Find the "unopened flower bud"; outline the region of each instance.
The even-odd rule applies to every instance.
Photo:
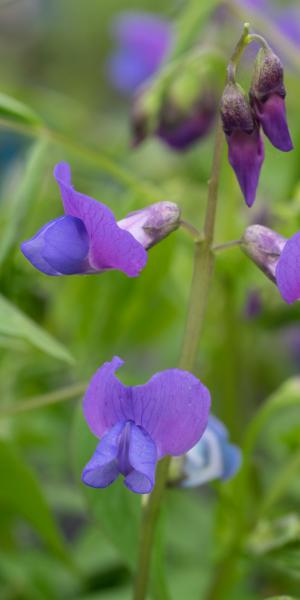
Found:
[[[151,205],[143,209],[130,213],[123,219],[117,223],[120,228],[126,230],[147,250],[167,236],[179,227],[180,221],[180,209],[175,203],[167,201],[162,201]]]
[[[276,282],[276,269],[279,258],[287,240],[279,234],[268,228],[261,225],[252,225],[247,228],[242,238],[241,248],[246,255],[274,282]]]
[[[293,146],[288,127],[286,118],[285,99],[286,94],[283,77],[284,75],[282,63],[276,54],[269,48],[262,48],[257,55],[250,93],[251,103],[266,135],[274,146],[283,151],[288,151],[292,150]]]
[[[225,88],[221,101],[220,108],[224,132],[225,132],[229,151],[228,155],[229,161],[236,175],[247,205],[250,207],[254,202],[261,168],[264,158],[264,149],[259,129],[259,125],[252,110],[249,102],[243,90],[238,84],[230,82]]]

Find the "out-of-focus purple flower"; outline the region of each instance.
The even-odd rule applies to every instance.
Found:
[[[229,161],[236,175],[247,205],[251,207],[254,202],[261,169],[264,158],[264,148],[262,139],[260,134],[259,125],[252,111],[248,100],[240,86],[234,83],[228,83],[224,91],[221,102],[221,115],[228,145],[228,153]]]
[[[103,204],[75,190],[71,182],[71,171],[69,165],[65,163],[60,163],[55,167],[54,174],[61,192],[65,215],[47,223],[33,238],[22,243],[21,249],[26,258],[39,270],[48,275],[57,276],[62,275],[100,273],[112,269],[120,270],[130,277],[138,276],[141,270],[145,267],[147,260],[147,254],[146,250],[178,227],[180,216],[179,208],[171,202],[159,202],[134,213],[117,222],[111,210]]]
[[[260,291],[257,289],[251,289],[247,294],[244,310],[244,314],[245,318],[251,320],[256,318],[261,315],[262,309],[262,300]]]
[[[183,474],[184,478],[181,484],[182,487],[194,487],[202,485],[216,479],[227,480],[235,475],[241,464],[242,457],[240,448],[228,442],[228,431],[222,422],[214,416],[210,415],[207,427],[199,442],[186,454],[183,469]]]
[[[251,103],[265,134],[274,146],[280,150],[286,152],[292,150],[293,146],[288,127],[286,118],[285,99],[286,93],[283,80],[283,67],[280,60],[271,49],[262,48],[257,55],[250,92]]]
[[[169,146],[175,150],[181,151],[190,147],[195,143],[206,136],[211,130],[215,121],[217,110],[217,104],[216,95],[212,93],[202,93],[198,99],[186,114],[182,113],[169,103],[162,107],[159,124],[156,134]]]
[[[97,488],[106,487],[115,481],[120,474],[124,476],[124,483],[130,490],[141,494],[150,493],[155,483],[155,472],[157,461],[166,455],[178,456],[188,451],[201,437],[207,425],[210,405],[210,394],[206,387],[190,373],[176,369],[170,369],[156,374],[146,384],[128,388],[115,377],[115,372],[124,362],[116,356],[112,361],[104,364],[93,377],[86,392],[83,403],[84,416],[92,433],[101,439],[93,456],[84,469],[82,479],[85,484]]]
[[[120,15],[115,21],[113,29],[114,36],[118,44],[118,49],[113,53],[108,62],[108,71],[111,81],[115,88],[124,93],[131,95],[142,84],[156,72],[170,50],[172,45],[173,35],[172,27],[170,23],[150,13],[138,12],[130,12]]]
[[[300,299],[300,232],[296,233],[288,240],[272,230],[266,227],[259,225],[254,225],[247,228],[243,236],[242,241],[241,248],[273,282],[275,282],[282,297],[288,305]]]

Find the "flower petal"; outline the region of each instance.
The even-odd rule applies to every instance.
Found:
[[[94,454],[83,470],[82,477],[82,481],[87,485],[97,488],[102,488],[106,487],[115,481],[119,474],[119,470],[117,460],[117,456],[118,452],[120,435],[125,426],[125,422],[119,422],[105,435],[103,437],[98,445]]]
[[[76,191],[71,184],[71,172],[68,164],[63,162],[55,166],[54,175],[60,188],[65,212],[67,214],[82,220],[86,228],[89,238],[90,244],[89,261],[93,268],[99,272],[111,269],[116,269],[121,271],[132,277],[139,275],[140,271],[144,268],[147,261],[147,253],[141,244],[135,240],[130,233],[119,228],[112,212],[108,207],[92,198]]]
[[[128,401],[128,397],[131,390],[125,386],[115,377],[114,373],[119,367],[123,365],[123,361],[118,357],[114,357],[111,362],[104,363],[96,372],[92,378],[86,392],[83,402],[83,408],[84,416],[92,433],[98,437],[100,437],[109,429],[120,421],[124,422],[131,419],[125,413],[124,408]]]
[[[78,274],[92,271],[87,259],[89,248],[89,243],[87,231],[82,221],[76,217],[64,216],[51,221],[38,231],[34,237],[26,241],[21,244],[21,249],[26,258],[39,270],[49,275],[57,275]]]
[[[200,438],[207,424],[210,405],[210,394],[206,387],[195,377],[191,373],[175,369],[168,370],[156,374],[144,385],[133,387],[126,387],[115,377],[114,373],[124,362],[119,358],[115,356],[111,363],[106,363],[96,372],[91,381],[84,398],[83,405],[84,416],[92,432],[99,437],[119,421],[131,421],[148,433],[156,446],[159,459],[166,454],[179,455],[189,450]]]
[[[210,395],[208,389],[195,377],[191,373],[175,369],[170,369],[153,376],[146,384],[133,388],[134,412],[134,421],[148,432],[156,445],[159,458],[167,454],[177,456],[186,452],[199,440],[207,425],[210,405]]]
[[[237,130],[227,137],[229,152],[229,161],[236,175],[238,180],[247,205],[251,207],[254,202],[261,169],[264,158],[264,145],[257,127],[252,133],[248,133]]]
[[[186,455],[184,466],[184,470],[185,478],[182,483],[182,487],[195,487],[216,479],[226,480],[234,475],[239,467],[241,462],[241,451],[237,446],[233,445],[228,442],[228,433],[226,428],[222,422],[214,416],[210,415],[208,425],[201,439]]]
[[[272,94],[265,102],[261,102],[254,100],[255,109],[265,134],[274,146],[280,150],[286,152],[293,150],[293,144],[290,135],[287,123],[286,115],[285,100],[277,94]]]
[[[223,461],[223,470],[221,478],[224,481],[233,477],[240,467],[242,460],[242,454],[240,448],[232,444],[227,443],[223,443],[222,451]]]
[[[155,479],[155,473],[157,458],[157,452],[155,444],[149,435],[140,427],[138,427],[132,423],[131,427],[129,447],[129,463],[133,469],[126,477],[124,481],[125,485],[132,491],[142,494],[150,493],[154,485]]]
[[[277,286],[282,297],[288,304],[290,304],[300,299],[300,232],[298,232],[287,241],[282,251],[276,267],[276,280]]]

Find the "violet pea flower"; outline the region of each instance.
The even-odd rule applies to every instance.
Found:
[[[276,285],[284,301],[290,304],[300,299],[300,232],[298,232],[288,239],[285,238],[271,229],[260,225],[252,225],[247,228],[243,236],[242,241],[241,248],[244,252]]]
[[[241,464],[242,457],[240,448],[232,444],[228,440],[228,431],[222,422],[214,416],[210,415],[208,420],[208,424],[202,437],[192,449],[185,456],[183,468],[183,480],[180,486],[187,488],[200,486],[216,479],[227,480],[231,478],[235,475]]]
[[[150,493],[155,483],[156,462],[166,455],[179,456],[192,448],[201,437],[207,425],[210,405],[210,394],[206,387],[191,373],[177,369],[170,369],[155,374],[146,384],[132,387],[126,386],[116,378],[115,372],[124,362],[116,356],[112,361],[104,363],[91,379],[83,401],[83,412],[88,425],[93,434],[101,439],[93,456],[83,470],[82,480],[86,485],[97,488],[107,487],[115,481],[121,473],[124,478],[124,483],[131,491],[141,494]]]
[[[167,235],[179,226],[180,212],[176,204],[162,201],[130,214],[118,223],[111,210],[103,204],[75,190],[71,182],[71,171],[69,165],[62,162],[55,166],[54,174],[60,189],[65,215],[52,220],[39,230],[34,237],[21,244],[21,249],[25,257],[40,271],[51,276],[99,273],[116,268],[130,277],[138,276],[147,263],[147,249]]]
[[[172,46],[173,33],[171,25],[168,21],[160,18],[153,14],[145,12],[128,12],[118,16],[114,23],[113,29],[113,33],[118,45],[117,49],[111,56],[108,61],[108,73],[113,86],[122,93],[132,95],[141,84],[142,84],[156,72]]]

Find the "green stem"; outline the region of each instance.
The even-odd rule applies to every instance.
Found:
[[[188,312],[181,357],[179,363],[179,367],[193,371],[197,354],[199,340],[205,314],[213,271],[214,257],[211,247],[213,242],[219,179],[220,175],[223,141],[222,125],[219,119],[216,134],[211,177],[208,186],[208,197],[204,229],[204,236],[203,241],[195,241],[194,267]],[[170,460],[168,455],[158,465],[156,476],[156,483],[153,491],[149,497],[144,511],[141,528],[139,554],[134,595],[134,600],[145,600],[147,592],[150,570],[152,550],[158,520],[167,480]]]
[[[81,395],[85,392],[87,384],[85,383],[77,383],[52,392],[31,398],[28,399],[8,407],[0,410],[0,419],[13,416],[32,410],[55,404]]]
[[[234,247],[238,246],[243,242],[240,240],[234,240],[221,244],[217,245],[212,248],[213,252],[218,252],[233,248]]]
[[[193,276],[187,317],[182,348],[181,356],[179,364],[180,368],[187,369],[193,371],[195,363],[199,341],[207,305],[210,285],[214,266],[214,256],[212,250],[218,192],[218,186],[220,173],[223,141],[223,134],[220,119],[217,126],[213,160],[212,173],[208,185],[208,196],[204,230],[204,237],[203,241],[196,241],[195,243]]]
[[[248,43],[249,34],[249,30],[250,24],[245,22],[242,35],[235,48],[230,61],[227,68],[227,74],[229,82],[235,83],[235,79],[237,66],[246,47]]]

